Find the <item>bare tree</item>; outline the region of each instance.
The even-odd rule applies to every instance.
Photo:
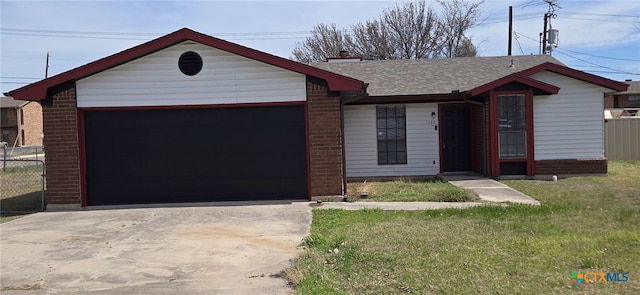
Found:
[[[450,57],[475,56],[477,50],[473,44],[470,37],[466,36],[466,32],[477,24],[477,21],[481,13],[480,6],[483,2],[467,2],[463,0],[438,0],[443,9],[441,16],[439,20],[440,27],[443,31],[443,40],[437,56],[442,57]]]
[[[388,29],[388,37],[391,43],[395,45],[396,51],[393,58],[402,59],[430,58],[437,46],[440,36],[440,32],[435,12],[431,8],[427,8],[424,1],[415,2],[410,2],[400,5],[396,4],[392,9],[383,12],[381,19]]]
[[[326,57],[336,56],[340,50],[350,50],[351,37],[342,30],[338,28],[335,24],[328,25],[324,24],[317,24],[311,32],[312,36],[307,38],[304,42],[298,44],[292,53],[295,60],[306,63],[324,61]]]
[[[389,36],[389,31],[385,23],[379,20],[369,20],[364,23],[358,23],[352,26],[353,38],[353,47],[349,49],[356,55],[360,55],[367,59],[390,59],[394,57],[396,49]]]
[[[385,11],[377,18],[357,23],[348,29],[342,30],[335,25],[320,24],[314,27],[310,37],[296,45],[292,58],[301,62],[312,62],[323,61],[328,57],[336,56],[340,50],[347,50],[353,55],[363,56],[368,59],[409,59],[442,57],[475,56],[477,51],[470,37],[465,35],[469,29],[475,25],[480,14],[479,8],[482,2],[468,2],[464,0],[456,0],[452,2],[438,1],[444,10],[440,17],[431,7],[427,7],[424,0],[419,1],[397,4]]]

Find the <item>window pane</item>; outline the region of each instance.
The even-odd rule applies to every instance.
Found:
[[[397,159],[399,163],[407,163],[407,153],[405,152],[398,152],[397,155]]]
[[[388,163],[387,158],[387,153],[385,152],[378,152],[378,163],[381,164],[386,164]]]
[[[390,153],[396,153],[396,141],[394,140],[390,140],[386,142],[387,147],[387,151]]]
[[[379,128],[377,132],[378,136],[379,141],[380,140],[384,140],[387,139],[387,130],[385,129],[381,129]]]
[[[526,157],[526,131],[517,131],[515,132],[500,132],[499,137],[500,157],[503,158]]]
[[[376,106],[376,119],[378,155],[378,164],[407,164],[406,145],[406,112],[404,106]]]
[[[498,110],[499,116],[498,121],[499,143],[499,152],[500,158],[515,158],[526,157],[526,114],[525,95],[498,95]]]

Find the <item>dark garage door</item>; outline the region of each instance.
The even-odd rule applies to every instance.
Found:
[[[307,199],[307,172],[304,106],[275,106],[235,108],[84,111],[85,130],[87,198],[88,205],[139,204],[150,203],[250,200]]]

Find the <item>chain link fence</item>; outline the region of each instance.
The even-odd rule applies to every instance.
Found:
[[[27,159],[4,159],[0,158],[0,216],[6,216],[43,211],[45,208],[44,196],[45,188],[45,164],[43,160]]]

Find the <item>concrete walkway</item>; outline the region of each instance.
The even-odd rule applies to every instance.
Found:
[[[470,190],[475,192],[481,200],[481,202],[373,202],[361,201],[352,203],[348,202],[325,202],[321,204],[310,203],[311,206],[320,209],[337,209],[352,210],[369,209],[398,210],[430,210],[450,208],[462,209],[482,205],[494,205],[507,202],[514,203],[534,205],[540,205],[540,202],[495,180],[478,175],[444,175],[443,178],[453,185],[462,188]]]
[[[515,203],[535,205],[540,205],[540,202],[524,194],[501,183],[495,180],[481,176],[473,176],[447,175],[443,175],[442,178],[452,184],[458,187],[476,192],[481,200],[498,203],[508,202]]]
[[[310,203],[310,206],[320,209],[335,209],[352,210],[371,209],[394,210],[430,210],[450,208],[455,208],[462,209],[482,205],[486,205],[489,203],[473,202],[374,202],[360,201],[358,202],[325,202],[321,204]]]

